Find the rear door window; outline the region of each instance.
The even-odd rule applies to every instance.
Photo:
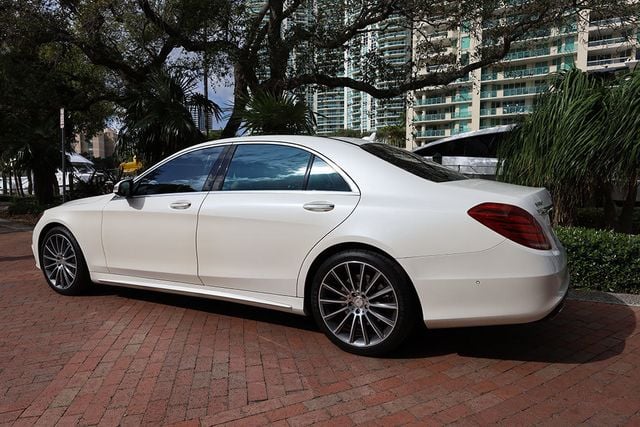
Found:
[[[311,153],[294,147],[271,144],[244,144],[238,145],[228,168],[222,187],[222,191],[280,190],[304,190],[305,178],[311,156]]]

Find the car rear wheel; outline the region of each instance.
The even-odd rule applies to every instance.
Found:
[[[77,242],[71,233],[65,227],[54,227],[47,232],[41,242],[40,249],[40,257],[41,267],[46,280],[50,287],[60,294],[69,295],[77,295],[82,293],[89,282],[89,275],[85,260]]]
[[[312,286],[312,311],[317,323],[331,340],[344,350],[361,355],[380,355],[389,352],[398,346],[410,332],[415,322],[416,308],[415,294],[404,272],[396,263],[377,253],[363,250],[349,250],[333,255],[323,262],[315,275]]]

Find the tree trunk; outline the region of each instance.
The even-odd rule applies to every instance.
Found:
[[[29,195],[33,195],[33,185],[32,170],[28,170],[27,176],[28,182],[28,193]]]
[[[621,213],[619,217],[617,231],[628,234],[632,234],[633,220],[633,213],[635,205],[638,188],[637,177],[637,173],[633,173],[629,178],[627,184],[627,193],[623,205]]]
[[[7,193],[7,178],[5,172],[3,172],[2,175],[2,179],[3,187],[2,194],[6,195]]]
[[[8,175],[9,191],[9,195],[12,195],[13,193],[13,185],[12,178],[13,180],[12,171],[13,171],[10,167]]]
[[[604,220],[606,228],[610,229],[614,229],[616,224],[616,211],[615,204],[613,200],[612,195],[613,188],[611,182],[602,182],[600,187],[603,198]]]
[[[14,177],[16,185],[16,192],[18,196],[24,197],[24,192],[22,184],[22,174],[18,172],[14,173]]]
[[[562,197],[558,197],[555,202],[554,210],[554,214],[553,221],[554,225],[568,226],[572,226],[575,222],[576,210],[575,204],[569,200],[563,199]]]
[[[54,172],[50,170],[41,170],[36,168],[34,171],[34,191],[38,201],[42,205],[52,204],[54,198],[54,186],[57,186],[57,181]]]
[[[246,81],[243,68],[240,64],[234,64],[234,79],[235,83],[234,90],[234,104],[232,113],[221,135],[222,138],[235,137],[242,123],[242,117],[247,101],[248,93]]]

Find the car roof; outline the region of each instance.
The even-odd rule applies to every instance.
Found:
[[[335,148],[349,146],[361,146],[368,143],[372,143],[372,141],[363,139],[343,137],[333,137],[300,135],[254,135],[252,136],[241,136],[208,141],[189,147],[181,151],[189,151],[193,149],[221,144],[236,144],[246,142],[283,143],[287,143],[299,145],[319,151],[332,147]]]

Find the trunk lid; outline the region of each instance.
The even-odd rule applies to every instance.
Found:
[[[526,210],[538,220],[545,230],[550,240],[558,245],[557,239],[551,228],[552,200],[550,193],[545,188],[539,187],[530,187],[511,184],[488,180],[478,179],[463,180],[444,182],[437,185],[440,185],[459,188],[474,191],[473,203],[480,202],[497,202],[510,204],[518,206]]]

